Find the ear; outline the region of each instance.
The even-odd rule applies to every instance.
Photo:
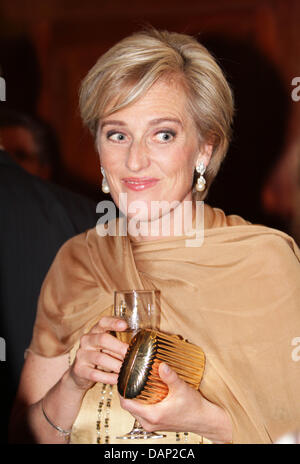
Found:
[[[209,142],[204,142],[206,143],[203,143],[200,149],[199,155],[198,156],[196,165],[200,163],[200,161],[203,161],[206,167],[207,167],[210,161],[213,151],[214,146],[213,143]]]

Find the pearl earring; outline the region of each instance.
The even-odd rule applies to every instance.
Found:
[[[103,177],[102,180],[102,191],[107,194],[108,193],[110,192],[109,185],[108,185],[104,169],[101,166],[101,172]]]
[[[203,175],[205,172],[206,168],[202,160],[201,162],[197,164],[196,169],[197,173],[201,174],[200,175],[197,180],[196,186],[196,190],[199,192],[201,192],[205,190],[206,186],[206,181]]]

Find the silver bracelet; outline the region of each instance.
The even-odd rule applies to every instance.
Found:
[[[46,413],[44,407],[44,397],[41,402],[42,411],[44,416],[46,420],[52,428],[56,429],[59,433],[61,435],[67,438],[71,435],[72,430],[67,431],[63,429],[59,426],[54,424],[49,418]]]

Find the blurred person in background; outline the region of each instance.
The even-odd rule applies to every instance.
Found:
[[[96,203],[104,199],[104,195],[98,187],[92,184],[89,184],[73,174],[64,166],[63,159],[58,138],[56,133],[52,126],[46,121],[34,115],[17,110],[0,106],[0,135],[6,150],[16,163],[29,173],[47,181],[55,183],[72,191],[83,195],[90,198]]]
[[[46,126],[30,117],[11,111],[4,110],[0,115],[0,178],[0,209],[1,213],[0,232],[0,335],[6,341],[6,361],[1,363],[0,387],[6,410],[1,412],[0,431],[1,441],[6,439],[9,410],[18,385],[19,377],[24,360],[24,352],[30,341],[36,313],[37,302],[42,282],[60,246],[71,237],[95,226],[97,220],[96,211],[96,202],[84,196],[72,192],[45,180],[53,177],[53,156],[57,151],[54,140]]]
[[[54,131],[49,124],[37,117],[12,109],[0,108],[0,135],[2,142],[10,156],[26,171],[45,180],[51,180],[55,179],[58,168],[59,158],[59,145]]]

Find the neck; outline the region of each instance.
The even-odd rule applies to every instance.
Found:
[[[127,220],[128,232],[131,240],[136,242],[158,240],[173,237],[191,237],[195,232],[195,228],[199,229],[199,227],[207,228],[211,225],[204,219],[207,219],[207,214],[205,214],[206,205],[202,202],[188,201],[186,200],[167,213],[153,220],[147,221],[136,221],[133,219]]]

